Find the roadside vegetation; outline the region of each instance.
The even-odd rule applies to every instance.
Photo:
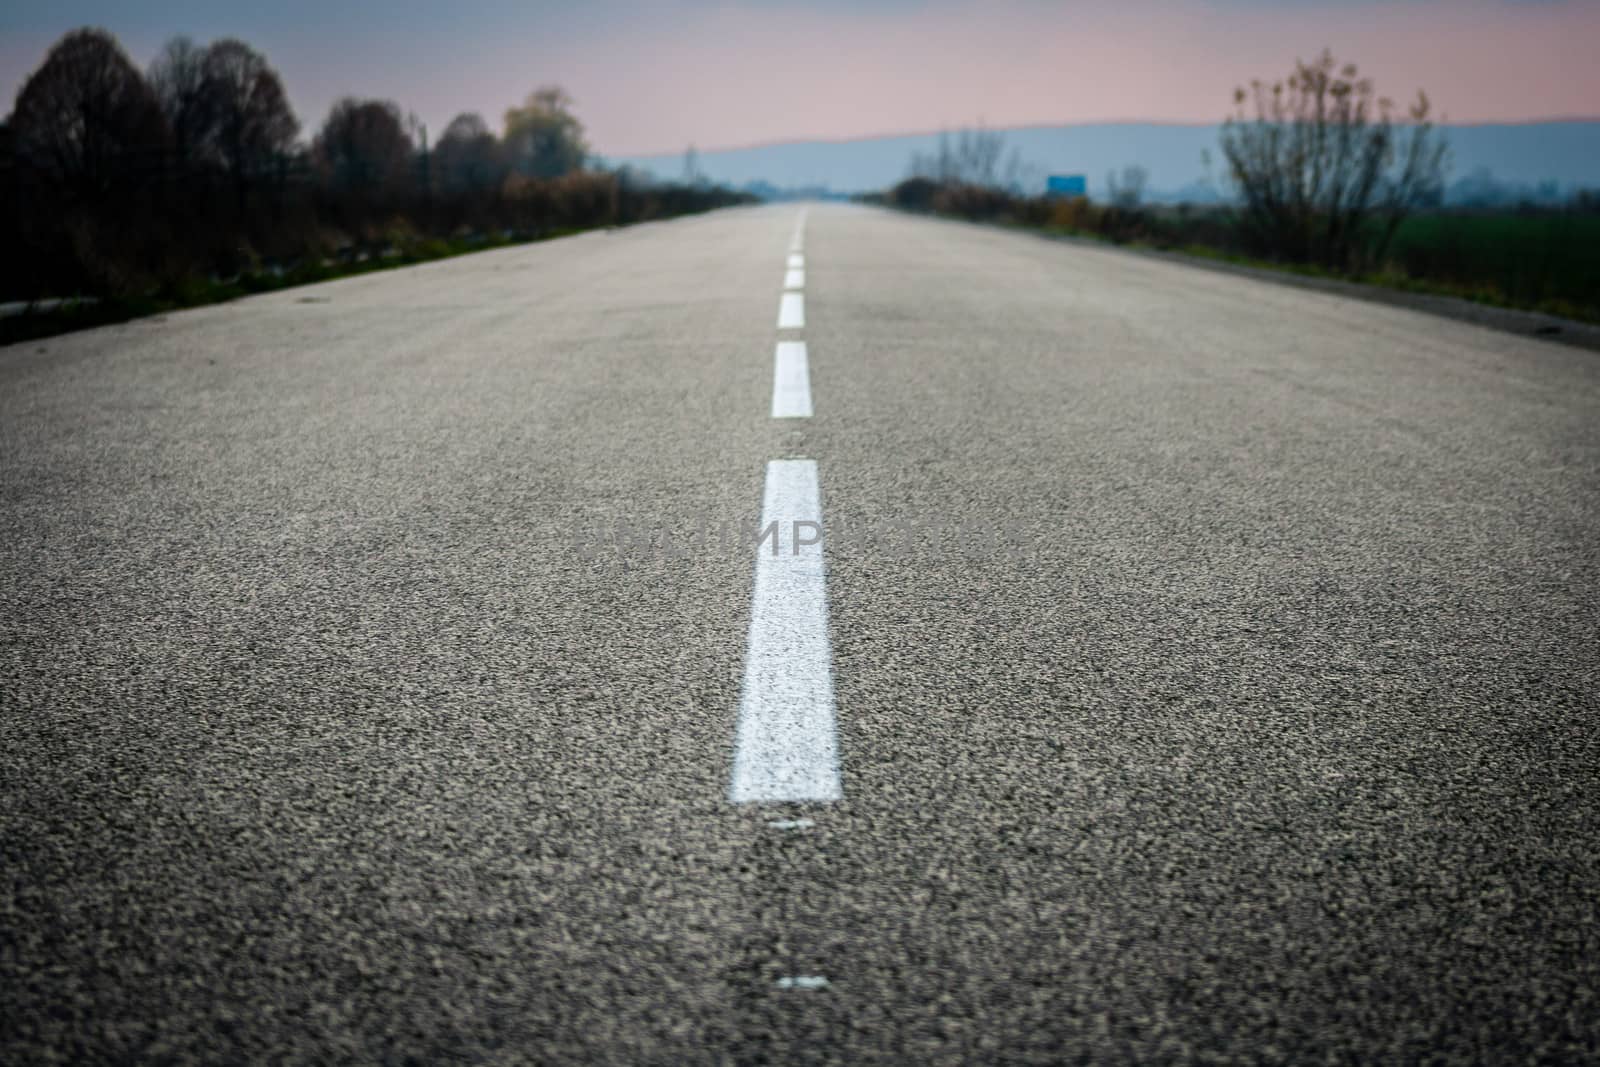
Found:
[[[1377,93],[1372,82],[1326,52],[1272,85],[1256,82],[1235,92],[1233,113],[1224,125],[1220,146],[1227,197],[1214,204],[1145,204],[1146,172],[1134,165],[1106,177],[1105,195],[1096,199],[1029,194],[1043,185],[1035,169],[1006,153],[1002,135],[980,130],[942,139],[938,154],[913,158],[908,179],[873,200],[903,209],[1012,225],[1446,296],[1600,322],[1600,193],[1583,191],[1566,201],[1445,208],[1442,197],[1450,157],[1424,93],[1403,111]]]
[[[662,185],[635,171],[603,169],[592,159],[571,99],[558,87],[542,87],[506,111],[497,133],[479,114],[460,114],[431,144],[426,128],[392,101],[350,98],[338,101],[308,138],[289,106],[282,82],[265,57],[240,40],[224,39],[204,46],[180,37],[168,43],[146,73],[138,70],[109,32],[81,28],[62,37],[22,87],[0,133],[0,302],[24,312],[0,316],[0,343],[367,270],[589,229],[703,211],[750,198],[712,185]]]

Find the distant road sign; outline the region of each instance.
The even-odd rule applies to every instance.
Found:
[[[1087,184],[1085,175],[1049,175],[1047,179],[1046,195],[1050,196],[1083,197],[1087,195]]]

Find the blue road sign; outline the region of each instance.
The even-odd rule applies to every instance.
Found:
[[[1048,175],[1046,193],[1050,196],[1077,197],[1087,196],[1087,184],[1085,175]]]

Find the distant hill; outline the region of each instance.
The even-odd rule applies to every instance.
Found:
[[[1017,149],[1041,189],[1045,173],[1078,173],[1087,175],[1091,196],[1103,191],[1107,171],[1135,163],[1148,169],[1151,198],[1203,200],[1216,197],[1214,180],[1221,168],[1217,127],[1145,123],[1114,123],[1002,129],[1008,150]],[[1450,126],[1447,131],[1452,150],[1451,182],[1476,187],[1482,195],[1539,193],[1564,195],[1576,188],[1600,188],[1600,120]],[[939,134],[929,133],[833,142],[811,141],[698,152],[699,171],[713,181],[738,186],[762,183],[784,189],[825,189],[845,193],[883,189],[905,177],[912,155],[937,149]],[[611,162],[635,165],[668,180],[683,177],[683,155],[619,157]],[[1201,158],[1208,149],[1212,160],[1210,182]]]

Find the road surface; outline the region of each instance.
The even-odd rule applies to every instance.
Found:
[[[1418,314],[1019,234],[832,204],[732,210],[374,274],[0,350],[0,1060],[569,1062],[1566,1061],[1600,1056],[1600,365],[1591,353]],[[781,551],[754,536],[775,518]]]

